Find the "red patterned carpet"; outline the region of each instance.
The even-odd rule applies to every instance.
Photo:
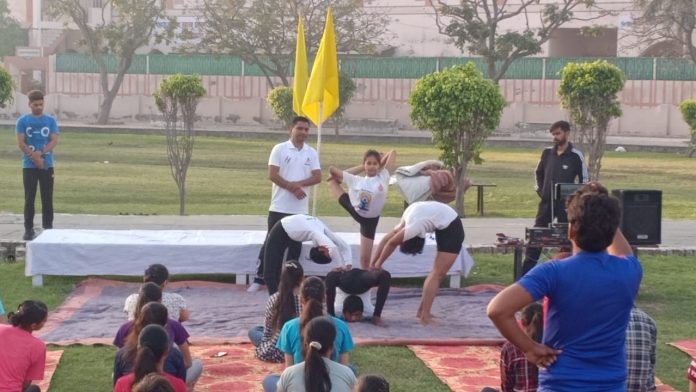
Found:
[[[411,346],[407,347],[414,352],[435,374],[439,378],[454,391],[479,391],[484,387],[499,387],[500,383],[499,358],[500,352],[500,346]]]
[[[484,387],[499,388],[500,380],[499,360],[500,346],[408,346],[418,358],[422,360],[435,374],[439,378],[454,391],[461,392],[478,392]],[[679,392],[675,389],[656,378],[657,392]]]
[[[195,390],[202,392],[258,391],[262,391],[261,382],[266,375],[273,373],[280,373],[283,365],[264,362],[257,360],[254,355],[254,350],[252,344],[236,344],[234,345],[197,346],[191,346],[192,356],[200,358],[203,364],[204,371],[203,375],[197,384]],[[226,356],[218,357],[214,355],[225,351]]]
[[[684,340],[679,340],[668,344],[679,349],[683,351],[692,357],[692,358],[696,358],[696,339],[688,339]],[[686,365],[685,368],[686,370]]]
[[[53,351],[47,351],[44,378],[38,385],[42,391],[48,391],[52,377],[55,372],[61,357],[62,358],[63,350],[55,350]]]

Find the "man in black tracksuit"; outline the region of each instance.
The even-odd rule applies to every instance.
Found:
[[[536,169],[536,190],[541,200],[539,204],[534,227],[548,227],[554,215],[561,222],[567,222],[564,199],[552,203],[555,183],[586,183],[588,179],[588,170],[582,152],[577,149],[569,142],[570,130],[570,124],[565,121],[558,121],[551,126],[550,132],[553,137],[554,146],[548,147],[543,151]],[[528,247],[522,269],[522,276],[535,266],[541,253],[542,248]],[[552,215],[552,204],[555,211]]]

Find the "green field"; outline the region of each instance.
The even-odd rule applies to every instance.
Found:
[[[178,195],[169,171],[164,137],[156,135],[99,134],[64,132],[56,150],[56,175],[55,200],[56,212],[102,214],[178,214]],[[188,179],[187,214],[266,214],[270,194],[270,184],[266,174],[266,163],[273,144],[284,139],[244,139],[228,137],[198,137]],[[645,274],[637,303],[656,319],[658,327],[658,377],[680,390],[687,390],[684,373],[688,363],[688,356],[665,343],[694,336],[696,321],[688,294],[696,283],[693,257],[665,256],[647,256],[642,258]],[[602,182],[610,188],[659,189],[663,190],[663,217],[673,219],[696,219],[696,200],[693,196],[696,183],[696,161],[677,154],[609,152],[603,162]],[[491,148],[483,152],[484,164],[470,167],[470,177],[482,182],[494,182],[498,187],[486,189],[486,215],[508,217],[533,217],[538,200],[533,189],[533,173],[540,151],[536,149],[513,149]],[[448,390],[406,347],[358,347],[351,357],[360,370],[386,374],[395,391],[444,391]],[[114,349],[110,346],[69,346],[53,380],[51,391],[109,391]],[[8,309],[27,298],[41,299],[53,308],[59,305],[80,279],[76,277],[46,277],[44,287],[32,287],[29,279],[23,276],[23,263],[0,263],[0,293]],[[393,146],[339,143],[324,143],[322,147],[322,166],[325,170],[330,163],[344,168],[359,163],[366,148],[384,150],[395,148],[398,152],[397,165],[407,165],[418,161],[437,157],[437,152],[432,146],[414,145]],[[12,129],[6,128],[0,134],[0,210],[21,214],[23,199],[19,152]],[[472,274],[462,284],[491,283],[510,284],[511,255],[479,255]],[[321,185],[318,215],[344,215],[325,187]],[[404,207],[396,192],[391,192],[385,211],[385,216],[398,216]],[[200,278],[233,281],[233,276],[196,276]],[[475,207],[475,197],[468,196],[466,205],[468,211]],[[419,279],[399,282],[403,285],[420,285]]]
[[[56,176],[54,205],[56,212],[102,214],[178,214],[178,192],[171,175],[166,155],[165,139],[162,135],[63,133],[56,149]],[[229,137],[197,137],[187,183],[187,213],[192,215],[205,214],[266,214],[270,197],[270,182],[267,177],[267,159],[273,145],[284,139],[282,135],[275,139],[245,139]],[[673,219],[696,219],[696,199],[692,196],[696,183],[696,161],[682,155],[659,153],[620,153],[608,152],[603,161],[602,181],[609,189],[661,189],[663,193],[663,217]],[[486,215],[505,217],[534,217],[538,200],[534,190],[534,170],[540,154],[539,149],[518,149],[488,148],[482,154],[484,164],[472,165],[469,174],[475,181],[496,183],[498,187],[486,189]],[[434,147],[426,145],[382,145],[335,143],[323,143],[321,150],[322,167],[327,178],[329,164],[344,168],[359,164],[365,149],[376,148],[383,151],[394,148],[398,151],[397,165],[407,165],[426,159],[436,158],[439,154]],[[6,128],[0,135],[0,210],[21,213],[23,201],[20,154],[12,131]],[[330,196],[327,186],[319,186],[318,216],[345,215],[339,206]],[[383,216],[399,216],[403,208],[398,192],[391,192]],[[475,208],[475,197],[473,193],[465,199],[467,212]]]

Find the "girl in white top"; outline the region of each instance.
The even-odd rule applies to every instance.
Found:
[[[366,152],[363,159],[363,164],[343,171],[330,165],[330,177],[328,182],[330,190],[339,202],[360,225],[361,238],[360,255],[361,268],[366,270],[369,266],[376,229],[381,212],[385,204],[388,192],[389,179],[395,168],[396,151],[391,151],[381,156],[378,151],[370,149]],[[344,181],[349,191],[345,191],[341,185]],[[367,174],[363,177],[356,175],[363,171]]]
[[[323,316],[310,320],[302,331],[305,356],[303,362],[286,368],[281,375],[277,385],[277,392],[350,392],[357,381],[353,372],[349,367],[329,359],[333,350],[333,346],[336,335],[336,328],[330,318]]]
[[[425,242],[425,234],[435,232],[437,251],[433,264],[433,268],[424,282],[422,296],[417,316],[424,325],[432,321],[431,308],[440,283],[457,258],[461,250],[464,237],[464,232],[461,220],[455,210],[449,205],[434,201],[424,201],[411,204],[404,212],[399,224],[382,238],[374,258],[371,264],[371,268],[381,269],[386,260],[399,245],[401,253],[414,255],[422,253]]]

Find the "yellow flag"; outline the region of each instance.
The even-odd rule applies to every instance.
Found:
[[[307,59],[304,32],[303,21],[301,15],[299,18],[296,45],[294,70],[293,91],[293,109],[296,114],[303,116],[302,105],[307,85],[308,74],[307,65]]]
[[[323,107],[322,122],[326,121],[335,111],[339,105],[339,88],[338,65],[332,10],[329,7],[323,36],[314,62],[304,98],[302,108],[305,115],[309,118],[317,125],[319,124],[319,113],[322,101]]]

